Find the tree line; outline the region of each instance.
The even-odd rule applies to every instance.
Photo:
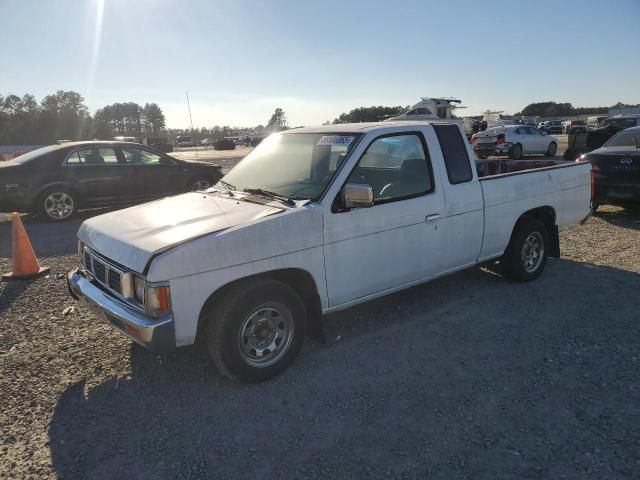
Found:
[[[54,93],[46,96],[39,102],[30,93],[20,97],[11,93],[6,96],[0,95],[0,145],[38,144],[51,144],[59,140],[111,139],[115,136],[152,136],[161,134],[165,127],[165,118],[159,106],[154,103],[148,103],[142,106],[132,102],[112,104],[97,110],[93,117],[84,103],[84,99],[78,92],[58,90]]]
[[[627,106],[621,102],[619,102],[611,107],[574,107],[570,102],[558,103],[551,101],[544,102],[532,103],[523,108],[521,112],[514,113],[514,116],[534,116],[551,117],[574,116],[592,114],[608,114],[609,108],[617,108]]]

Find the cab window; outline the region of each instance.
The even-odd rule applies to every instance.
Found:
[[[421,137],[416,133],[380,137],[371,143],[348,178],[347,183],[359,183],[371,185],[373,192],[374,204],[383,203],[420,196],[433,191],[433,177],[427,150]]]

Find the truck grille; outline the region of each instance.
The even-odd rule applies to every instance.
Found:
[[[122,297],[122,277],[125,273],[117,267],[98,256],[85,247],[85,249],[83,257],[85,269],[92,275],[96,282],[97,282],[108,290],[120,297]]]

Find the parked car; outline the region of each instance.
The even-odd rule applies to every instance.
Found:
[[[597,116],[592,116],[587,118],[587,122],[586,123],[589,129],[593,129],[598,128],[602,125],[602,121],[608,117],[607,115],[595,115]]]
[[[616,115],[618,116],[607,117],[606,119],[602,120],[601,125],[604,127],[609,126],[613,126],[619,128],[624,129],[636,126],[640,126],[640,115]]]
[[[587,125],[585,121],[581,120],[567,120],[562,123],[562,133],[566,134],[573,133],[585,133],[589,130]]]
[[[560,120],[552,120],[550,121],[544,122],[545,124],[543,128],[540,128],[540,130],[546,133],[551,134],[560,134],[563,132],[563,128],[562,121]]]
[[[202,162],[189,162],[176,159],[156,150],[135,143],[90,141],[92,142],[74,142],[40,148],[1,164],[0,211],[5,212],[16,211],[37,213],[50,220],[57,221],[68,220],[81,208],[137,203],[188,191],[205,189],[216,183],[223,176],[219,166]]]
[[[246,382],[263,381],[281,372],[293,362],[307,335],[322,339],[322,315],[491,260],[500,259],[505,275],[516,281],[530,281],[542,274],[547,258],[560,256],[558,229],[578,222],[590,213],[590,165],[586,162],[554,162],[547,168],[480,177],[461,125],[441,123],[381,122],[366,124],[346,124],[290,130],[271,135],[231,170],[217,186],[203,194],[190,193],[87,219],[78,231],[81,268],[68,273],[70,292],[106,314],[99,317],[133,340],[158,353],[193,344],[201,335],[215,364],[224,375]],[[508,160],[483,163],[522,164]]]
[[[191,136],[177,136],[176,139],[176,146],[182,148],[191,147],[195,146]]]
[[[150,137],[145,139],[143,143],[146,145],[164,153],[169,153],[173,152],[173,146],[169,143],[167,138],[159,137]]]
[[[546,134],[535,127],[520,125],[507,125],[509,126],[494,127],[473,135],[471,139],[474,153],[481,159],[485,159],[489,156],[494,155],[507,155],[516,160],[522,158],[523,155],[536,154],[543,154],[550,157],[554,157],[557,151],[557,147],[558,143],[556,138]]]
[[[593,209],[596,210],[600,204],[611,204],[624,206],[640,204],[640,125],[619,132],[605,143],[602,147],[581,156],[579,160],[585,160],[590,162],[592,166],[593,184],[594,189],[593,196]]]
[[[225,138],[223,138],[213,143],[214,150],[233,150],[236,148],[236,144],[233,140]]]

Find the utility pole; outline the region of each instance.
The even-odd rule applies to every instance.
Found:
[[[192,117],[189,98],[188,93],[188,91],[185,91],[187,102],[191,128],[191,136],[193,144],[195,151],[195,156],[197,160],[198,158],[198,153],[194,131]]]

